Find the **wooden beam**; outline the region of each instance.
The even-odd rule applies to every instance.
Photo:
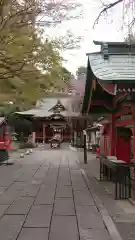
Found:
[[[120,104],[120,108],[129,107],[131,107],[131,103],[129,102],[124,102]]]
[[[93,106],[99,106],[97,107],[104,106],[107,110],[109,108],[110,110],[112,106],[111,105],[107,105],[109,104],[105,101],[103,100],[91,100],[93,101],[89,101],[89,103],[88,108],[90,113],[90,108]]]
[[[99,105],[103,106],[104,104],[104,106],[109,104],[107,104],[107,101],[103,100],[90,100],[89,103],[89,107],[92,105]]]
[[[115,112],[112,112],[111,120],[110,131],[110,155],[112,156],[116,156],[116,116]],[[117,108],[116,107],[116,96],[114,96],[113,99],[113,109]]]
[[[126,107],[121,109],[117,112],[116,112],[115,116],[116,114],[116,118],[120,117],[122,115],[126,115],[131,114],[131,108],[130,108],[126,106]]]
[[[129,94],[125,93],[121,93],[120,96],[116,96],[116,103],[121,99],[127,96]]]
[[[119,126],[123,127],[122,126],[132,125],[133,121],[132,119],[128,119],[126,120],[120,120],[116,122],[116,127],[121,127]]]
[[[134,161],[135,164],[135,103],[132,103],[132,108],[131,106],[132,112],[132,116],[133,130],[133,149]],[[135,178],[135,170],[134,172],[134,180]]]

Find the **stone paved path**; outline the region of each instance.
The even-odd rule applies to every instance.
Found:
[[[114,200],[114,186],[111,182],[103,181],[99,181],[99,161],[96,160],[96,156],[92,154],[89,152],[87,153],[88,163],[87,165],[84,164],[83,157],[83,151],[79,151],[75,153],[78,154],[78,160],[80,168],[84,170],[90,180],[91,190],[92,192],[92,188],[93,186],[95,192],[98,193],[98,197],[99,195],[101,201],[111,217],[117,229],[123,240],[135,240],[135,205],[131,203],[127,200]]]
[[[94,197],[90,192],[87,186],[77,162],[77,157],[76,153],[66,149],[61,150],[43,151],[35,150],[31,155],[17,161],[11,166],[1,166],[0,169],[0,239],[3,240],[78,240],[110,240],[111,238],[108,233],[104,224],[103,219],[95,202]]]

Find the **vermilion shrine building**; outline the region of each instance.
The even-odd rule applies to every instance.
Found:
[[[75,137],[73,136],[75,131],[77,131],[78,121],[79,112],[77,112],[73,111],[72,106],[71,96],[62,96],[60,93],[58,96],[50,97],[46,97],[46,98],[42,100],[37,102],[35,108],[22,112],[18,112],[19,115],[23,117],[31,120],[33,124],[33,133],[32,131],[33,138],[33,142],[40,142],[47,143],[52,139],[54,135],[59,134],[61,138],[61,141],[70,141],[70,140]],[[79,132],[79,127],[78,130]]]
[[[98,120],[102,115],[102,121],[97,121],[104,126],[101,128],[100,147],[101,152],[108,156],[117,156],[117,158],[125,161],[130,162],[131,156],[131,140],[133,137],[133,144],[134,160],[135,158],[135,45],[130,45],[126,43],[108,42],[98,42],[94,41],[95,44],[100,46],[100,50],[101,51],[87,54],[88,58],[87,73],[86,84],[82,111],[83,115],[91,116]]]

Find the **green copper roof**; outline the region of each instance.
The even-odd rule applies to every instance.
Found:
[[[71,105],[71,97],[60,98],[58,99],[54,97],[55,98],[45,98],[42,100],[37,102],[36,107],[27,111],[20,112],[16,112],[16,114],[24,116],[28,116],[38,118],[47,118],[52,116],[54,114],[49,110],[52,108],[60,101],[61,103],[65,108],[65,110],[60,111],[61,115],[63,115],[65,117],[76,117],[81,113],[77,112],[74,112]]]
[[[103,53],[89,54],[89,57],[91,68],[96,78],[106,81],[135,81],[135,55],[110,55],[109,54],[108,59],[104,59],[104,57]]]
[[[112,82],[113,81],[135,81],[135,45],[130,45],[126,43],[117,42],[112,43],[98,42],[95,41],[94,43],[101,46],[101,48],[100,52],[91,53],[87,54],[90,64],[92,70],[95,77],[101,80]]]

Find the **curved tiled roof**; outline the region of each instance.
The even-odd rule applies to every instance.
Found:
[[[60,101],[62,105],[66,108],[66,111],[62,111],[59,113],[65,117],[69,117],[72,116],[74,117],[79,115],[79,113],[73,111],[71,105],[71,97],[69,98],[70,97],[53,98],[47,97],[49,98],[45,98],[42,100],[38,101],[35,107],[36,108],[31,109],[27,111],[19,112],[17,112],[17,114],[27,116],[35,117],[40,118],[51,117],[52,113],[50,110],[52,108],[57,104],[58,100]]]
[[[127,54],[123,55],[117,54],[109,54],[108,59],[105,59],[103,53],[101,52],[97,52],[99,53],[94,53],[88,54],[88,57],[90,62],[91,68],[96,78],[100,79],[98,80],[111,81],[120,81],[118,80],[125,81],[135,81],[135,55]]]

